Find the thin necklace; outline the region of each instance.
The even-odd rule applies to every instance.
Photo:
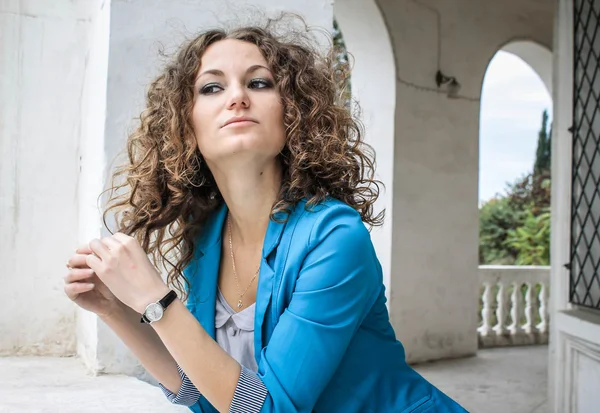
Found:
[[[253,277],[243,293],[240,293],[240,287],[236,269],[234,256],[232,242],[231,220],[231,216],[229,214],[228,219],[228,229],[229,241],[230,255],[232,263],[233,272],[238,292],[239,298],[237,305],[237,308],[240,309],[243,307],[243,302],[242,300],[244,295],[247,291],[250,286],[256,278],[258,276],[260,268],[260,263]]]

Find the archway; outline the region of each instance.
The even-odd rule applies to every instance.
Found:
[[[499,49],[489,63],[483,80],[480,118],[479,197],[480,202],[479,279],[482,284],[481,323],[479,330],[480,346],[545,343],[548,339],[548,306],[550,234],[550,177],[552,98],[552,52],[532,41],[515,41]]]
[[[514,41],[505,45],[501,50],[512,54],[520,58],[534,70],[543,82],[550,96],[552,96],[552,52],[546,48],[533,41]]]

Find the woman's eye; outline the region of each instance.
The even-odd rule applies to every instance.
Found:
[[[269,88],[273,86],[273,84],[270,80],[264,79],[254,79],[250,81],[249,86],[250,88],[255,89]]]
[[[208,84],[201,88],[200,91],[201,94],[212,94],[216,93],[220,90],[222,90],[222,87],[217,84],[213,84]]]

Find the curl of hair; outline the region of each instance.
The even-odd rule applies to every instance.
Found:
[[[356,115],[348,109],[344,91],[350,70],[347,64],[340,64],[335,57],[338,50],[331,46],[328,53],[320,53],[314,42],[301,32],[288,32],[292,40],[276,35],[270,21],[266,25],[207,31],[185,42],[163,71],[149,86],[146,98],[146,106],[139,118],[139,125],[128,138],[126,148],[128,161],[114,171],[103,217],[105,227],[108,214],[113,213],[119,231],[136,238],[147,254],[151,254],[157,267],[160,263],[168,270],[167,284],[174,287],[185,299],[189,282],[182,272],[194,256],[194,242],[210,215],[223,201],[212,175],[198,149],[191,121],[195,80],[204,51],[212,44],[223,39],[236,39],[252,43],[259,48],[273,71],[283,102],[287,142],[280,155],[283,173],[280,191],[271,213],[272,220],[278,212],[289,213],[300,199],[306,198],[309,209],[329,197],[339,199],[359,212],[364,223],[372,227],[383,223],[383,211],[376,215],[373,210],[381,182],[374,179],[374,157],[371,147],[363,142],[363,128]]]

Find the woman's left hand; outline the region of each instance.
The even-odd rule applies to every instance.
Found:
[[[158,301],[170,291],[162,280],[159,273],[149,260],[145,252],[136,239],[130,236],[118,232],[111,236],[90,241],[89,246],[94,254],[88,255],[86,261],[89,266],[119,300],[140,314],[144,312],[148,304]]]

